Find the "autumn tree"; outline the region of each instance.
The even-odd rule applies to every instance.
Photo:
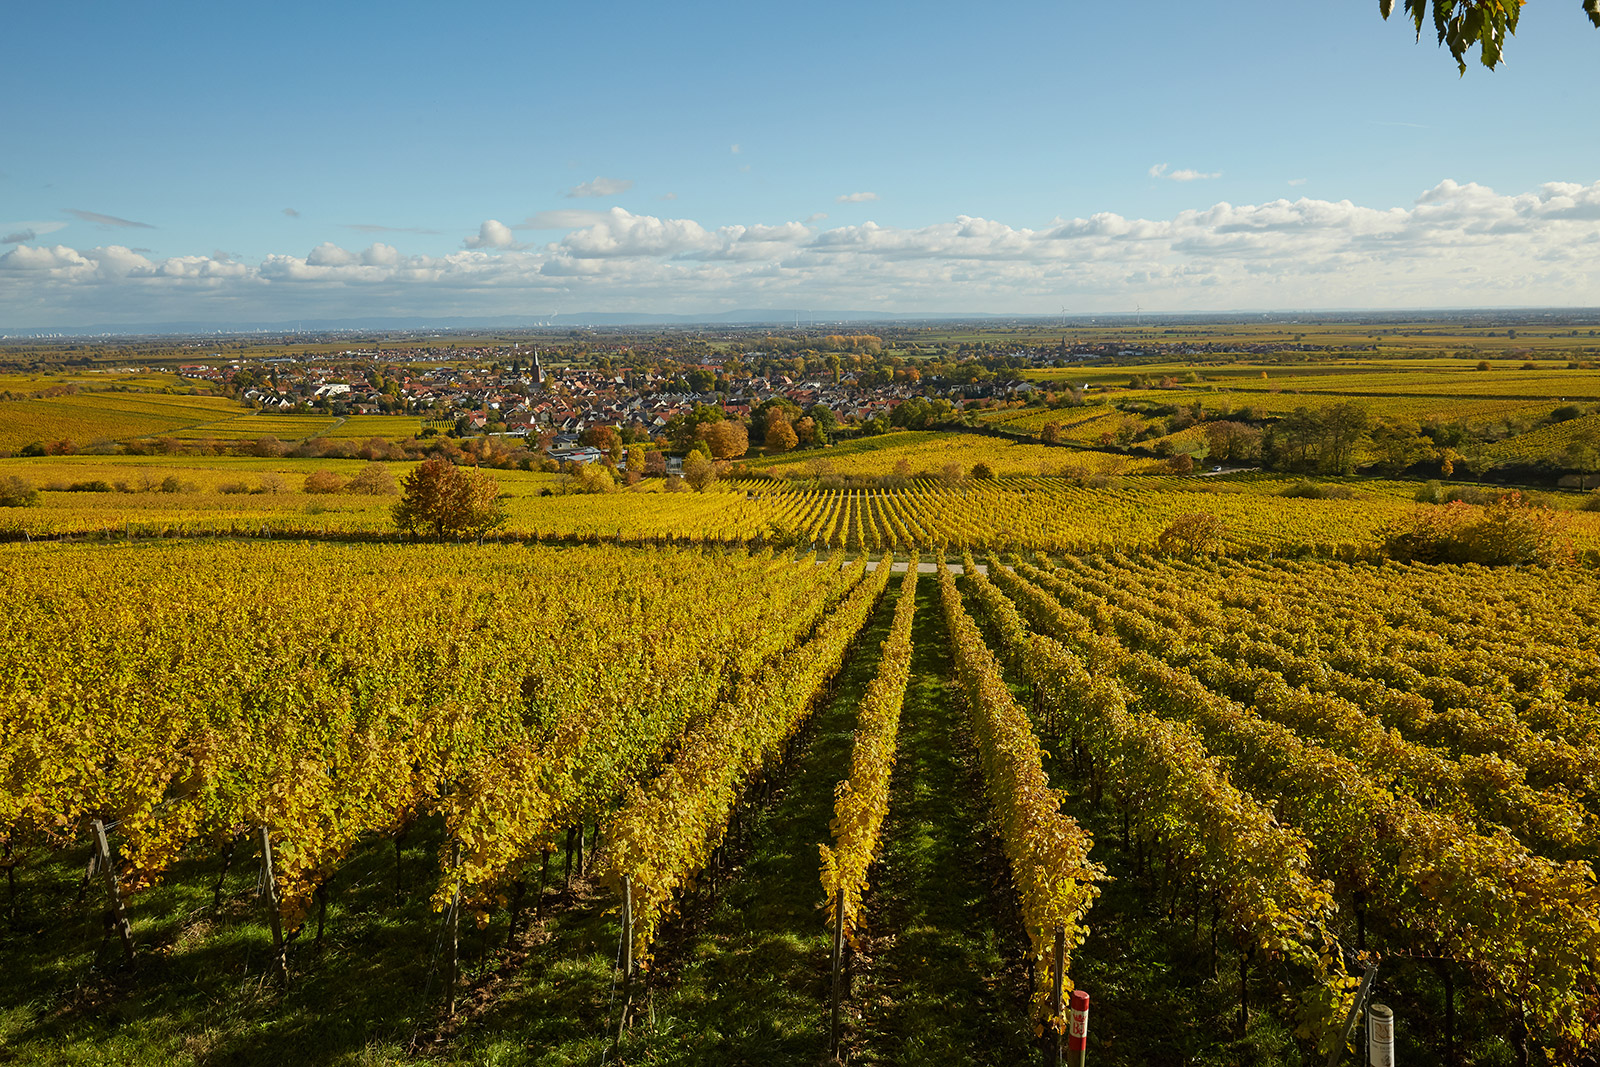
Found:
[[[363,495],[393,495],[399,492],[396,482],[383,463],[371,462],[344,486],[344,490],[349,493]]]
[[[787,452],[798,445],[798,436],[792,425],[784,415],[775,411],[768,418],[764,442],[767,452]]]
[[[697,491],[703,491],[715,480],[716,474],[713,462],[704,452],[692,451],[685,459],[683,465],[683,479]]]
[[[1177,516],[1157,538],[1156,547],[1162,555],[1177,555],[1187,557],[1210,553],[1220,544],[1225,528],[1224,523],[1214,515],[1203,513],[1190,513]]]
[[[304,493],[313,494],[331,494],[340,492],[346,487],[346,479],[336,472],[329,470],[317,470],[306,476],[303,486]]]
[[[393,520],[401,529],[413,532],[419,527],[430,527],[441,542],[448,535],[480,535],[504,522],[508,516],[499,501],[500,494],[497,482],[485,472],[461,468],[440,457],[423,462],[402,478],[403,497],[393,508]]]
[[[718,460],[730,460],[746,454],[749,445],[748,432],[742,422],[732,419],[724,419],[719,421],[705,423],[700,426],[697,432],[709,448],[711,457]]]

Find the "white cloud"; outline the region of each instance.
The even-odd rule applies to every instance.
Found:
[[[1308,179],[1302,177],[1302,178],[1289,179],[1287,184],[1291,186],[1302,186],[1306,184]]]
[[[736,155],[742,153],[742,147],[740,143],[735,143],[730,146],[730,153]]]
[[[558,244],[560,254],[579,258],[668,255],[707,248],[712,240],[711,234],[693,220],[673,220],[632,214],[621,208],[613,208],[591,224],[568,234]]]
[[[364,265],[370,266],[391,267],[398,266],[401,261],[401,255],[395,247],[381,242],[377,242],[370,246],[362,255],[361,260]]]
[[[1458,306],[1484,304],[1599,305],[1600,184],[1553,182],[1510,196],[1475,183],[1446,180],[1399,207],[1300,197],[1245,205],[1221,202],[1152,220],[1103,212],[1027,227],[971,215],[904,229],[872,222],[824,228],[825,218],[709,227],[696,220],[636,214],[623,210],[546,212],[516,227],[553,231],[534,245],[506,243],[513,229],[488,219],[472,246],[443,256],[409,255],[380,242],[357,254],[328,241],[302,256],[274,254],[254,264],[216,254],[161,258],[129,248],[18,244],[0,254],[0,326],[46,326],[184,318],[347,317],[352,314],[506,314],[546,299],[594,310],[708,311],[741,306],[864,306],[907,311],[961,309],[1028,312],[1069,302],[1083,312],[1131,307],[1130,299],[1170,309]]]
[[[474,237],[468,237],[463,242],[463,247],[468,249],[485,248],[508,248],[516,243],[510,228],[495,219],[490,219],[481,223],[478,234]]]
[[[596,177],[592,181],[581,183],[568,191],[567,198],[591,198],[617,196],[633,188],[635,182],[631,180]]]
[[[293,207],[286,207],[281,210],[283,214],[291,218],[297,218],[301,217],[301,213]]]
[[[842,194],[836,197],[836,202],[841,204],[848,203],[855,203],[874,202],[880,199],[877,193],[871,192],[854,192],[856,193]]]
[[[1187,168],[1171,171],[1168,163],[1160,163],[1149,168],[1148,175],[1153,178],[1182,182],[1213,179],[1221,177],[1221,172],[1203,172],[1193,169]]]
[[[663,194],[658,198],[662,201],[676,201],[679,195],[675,192],[668,192]]]
[[[312,266],[326,266],[333,267],[350,265],[359,262],[359,257],[354,253],[348,251],[330,242],[324,242],[316,247],[307,255],[305,262]]]

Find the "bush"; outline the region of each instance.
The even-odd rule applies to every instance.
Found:
[[[1579,509],[1583,511],[1600,511],[1600,488],[1589,492],[1579,505]]]
[[[227,495],[241,495],[251,493],[251,487],[242,481],[236,481],[222,484],[218,486],[218,492]]]
[[[398,494],[399,490],[397,483],[386,467],[381,462],[372,462],[351,479],[344,487],[345,491],[354,494],[374,496]]]
[[[107,493],[113,491],[112,486],[106,481],[97,479],[73,483],[65,488],[68,492],[84,492]]]
[[[987,463],[979,462],[972,467],[971,476],[974,480],[995,480],[995,472]]]
[[[260,476],[258,486],[250,492],[254,494],[274,494],[286,492],[288,487],[282,476],[272,473],[265,473]]]
[[[346,486],[346,479],[334,471],[318,470],[306,476],[303,486],[304,493],[313,494],[329,494],[338,493],[344,490]]]
[[[1514,491],[1501,496],[1481,509],[1462,501],[1418,508],[1410,515],[1391,524],[1383,530],[1383,552],[1393,559],[1425,563],[1475,563],[1488,566],[1526,564],[1554,565],[1568,561],[1572,553],[1562,513],[1535,504]]]
[[[288,454],[289,446],[275,436],[268,435],[258,438],[251,447],[250,451],[254,456],[262,458],[278,458]]]
[[[1220,542],[1225,529],[1224,523],[1215,516],[1204,513],[1189,513],[1177,517],[1157,538],[1156,549],[1163,555],[1191,556],[1209,553],[1215,549]]]
[[[1349,486],[1336,484],[1318,483],[1307,480],[1301,480],[1284,488],[1280,493],[1283,497],[1310,499],[1336,499],[1343,500],[1356,498],[1358,495],[1355,489]],[[1433,486],[1439,483],[1428,483]]]
[[[13,475],[0,480],[0,507],[25,507],[37,505],[39,498],[38,491],[28,482],[17,476]]]

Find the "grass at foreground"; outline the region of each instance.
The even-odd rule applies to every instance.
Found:
[[[1000,1064],[1032,1061],[1027,1015],[1028,983],[1024,960],[1025,936],[999,848],[991,832],[977,769],[962,728],[956,690],[949,676],[949,642],[936,582],[928,577],[919,582],[913,632],[913,653],[880,856],[870,873],[872,884],[864,902],[865,960],[860,960],[850,1007],[856,1016],[844,1040],[848,1059],[867,1064]]]

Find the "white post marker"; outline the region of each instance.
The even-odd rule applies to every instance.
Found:
[[[1394,1041],[1394,1016],[1392,1010],[1384,1005],[1374,1003],[1370,1006],[1368,1016],[1368,1029],[1369,1061],[1370,1067],[1395,1067]]]
[[[1070,1021],[1068,1050],[1077,1054],[1076,1063],[1081,1067],[1085,1064],[1090,1000],[1089,993],[1076,989],[1071,995],[1070,1006]]]

